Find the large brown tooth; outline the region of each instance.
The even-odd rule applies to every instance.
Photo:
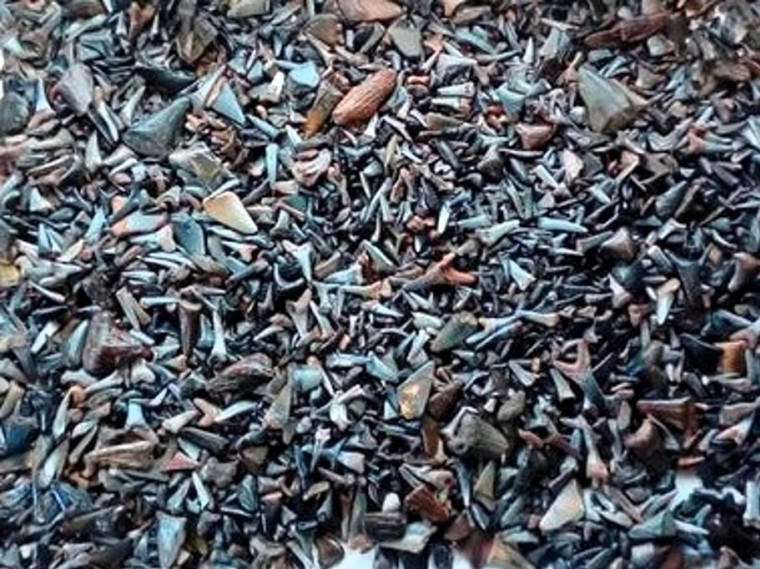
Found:
[[[365,22],[389,20],[394,19],[402,15],[404,11],[402,7],[388,0],[339,0],[338,4],[344,16],[349,20],[353,22]]]
[[[396,82],[396,71],[389,69],[384,69],[375,73],[353,88],[347,93],[334,109],[332,115],[334,122],[341,126],[350,126],[362,123],[370,119],[377,111],[394,90]]]

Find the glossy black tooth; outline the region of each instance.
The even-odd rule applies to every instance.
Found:
[[[139,358],[149,353],[149,349],[141,344],[125,331],[118,328],[114,323],[112,314],[104,311],[99,311],[91,319],[84,348],[82,364],[88,372],[99,375],[106,375],[114,370]]]

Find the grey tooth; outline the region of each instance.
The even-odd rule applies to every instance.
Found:
[[[161,110],[141,120],[124,134],[123,140],[126,145],[139,154],[151,157],[163,157],[169,154],[175,147],[184,123],[186,115],[192,106],[188,98],[180,98]]]

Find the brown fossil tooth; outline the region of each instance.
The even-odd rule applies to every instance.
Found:
[[[21,276],[20,272],[14,264],[0,260],[0,289],[9,288],[17,284]]]
[[[678,429],[689,431],[693,430],[697,422],[697,408],[693,400],[687,397],[670,400],[641,400],[637,402],[637,410],[641,413],[651,415],[657,419],[673,426]]]
[[[620,22],[608,30],[593,33],[585,38],[584,43],[591,48],[598,48],[638,42],[647,38],[663,29],[666,25],[669,18],[668,14],[662,12],[657,14],[648,15]]]
[[[523,148],[527,150],[536,150],[545,146],[551,139],[554,135],[556,129],[554,125],[542,124],[531,124],[521,123],[515,126],[515,130],[520,138]]]
[[[660,566],[660,569],[683,569],[686,565],[683,553],[680,547],[675,546],[671,546],[666,552]]]
[[[207,389],[213,392],[235,391],[241,389],[251,389],[259,386],[272,378],[274,372],[271,361],[265,354],[253,354],[242,359],[230,365],[224,369],[215,377],[208,382]]]
[[[535,569],[536,566],[526,559],[517,549],[503,541],[503,539],[498,536],[493,539],[493,543],[485,559],[485,566],[490,567],[507,567],[511,569]]]
[[[652,311],[652,307],[647,304],[631,304],[627,307],[630,323],[637,328]]]
[[[110,313],[101,310],[92,317],[83,355],[83,365],[88,372],[98,375],[106,375],[122,365],[130,362],[140,357],[149,355],[149,350],[125,331],[116,327]]]
[[[366,22],[388,20],[394,19],[402,15],[404,11],[402,7],[388,0],[339,0],[338,4],[341,11],[348,20],[354,22]]]
[[[422,483],[405,497],[404,502],[408,509],[435,523],[442,523],[449,519],[451,515],[451,508],[449,503],[440,501],[430,489]]]
[[[577,521],[583,517],[585,511],[580,489],[577,480],[570,480],[556,497],[542,518],[539,523],[539,529],[544,533],[556,530],[567,524]]]
[[[255,223],[238,196],[232,192],[225,191],[221,193],[212,195],[204,199],[203,204],[204,211],[215,221],[226,226],[242,233],[249,234],[255,233],[258,229]]]
[[[200,467],[198,462],[190,458],[182,452],[177,451],[162,464],[161,471],[165,473],[184,471],[193,471]]]
[[[439,420],[445,419],[455,407],[461,396],[463,386],[461,382],[455,382],[448,385],[443,388],[430,398],[427,409],[432,417]]]
[[[419,418],[423,413],[428,400],[434,377],[433,375],[435,370],[433,362],[430,361],[411,374],[397,389],[397,393],[400,415],[406,419],[411,420]]]
[[[313,104],[307,115],[306,120],[303,127],[304,137],[309,138],[318,132],[327,121],[331,113],[342,97],[342,93],[329,81],[323,81],[319,88]]]
[[[200,331],[200,316],[201,305],[184,300],[179,303],[179,310],[178,310],[180,329],[180,336],[182,351],[184,355],[190,357],[197,341]]]
[[[436,457],[440,453],[441,447],[440,424],[429,416],[423,416],[420,430],[422,441],[422,447],[426,455],[432,457]]]
[[[749,81],[752,76],[750,69],[741,63],[727,61],[723,61],[716,65],[713,71],[713,76],[718,79],[728,82],[742,82]]]
[[[349,126],[362,123],[370,119],[391,94],[395,87],[397,73],[391,69],[383,69],[370,76],[361,83],[350,90],[337,105],[333,111],[332,116],[335,123],[341,126]]]
[[[661,443],[660,436],[654,423],[651,419],[646,418],[635,432],[628,435],[625,439],[624,443],[627,448],[642,453],[650,453],[660,448]]]
[[[739,340],[737,341],[732,341],[717,343],[716,347],[720,348],[722,352],[718,364],[719,370],[725,373],[734,373],[741,374],[744,370],[744,356],[746,345],[744,341]]]
[[[319,561],[319,566],[325,568],[332,567],[340,562],[344,557],[344,552],[343,547],[339,541],[332,536],[326,535],[316,539],[314,543],[318,561]]]
[[[444,536],[446,540],[453,542],[463,541],[465,539],[471,534],[473,530],[468,513],[463,512],[450,524]]]
[[[147,469],[151,467],[152,463],[152,452],[155,445],[148,441],[137,441],[127,443],[101,447],[95,449],[89,452],[85,457],[85,462],[101,465],[117,466],[124,466],[139,469]]]

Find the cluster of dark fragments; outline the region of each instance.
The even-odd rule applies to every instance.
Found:
[[[373,551],[375,568],[450,569],[457,557],[477,569],[757,567],[760,562],[760,442],[760,4],[742,0],[0,0],[0,565],[3,569],[294,568],[349,566],[348,550]]]

